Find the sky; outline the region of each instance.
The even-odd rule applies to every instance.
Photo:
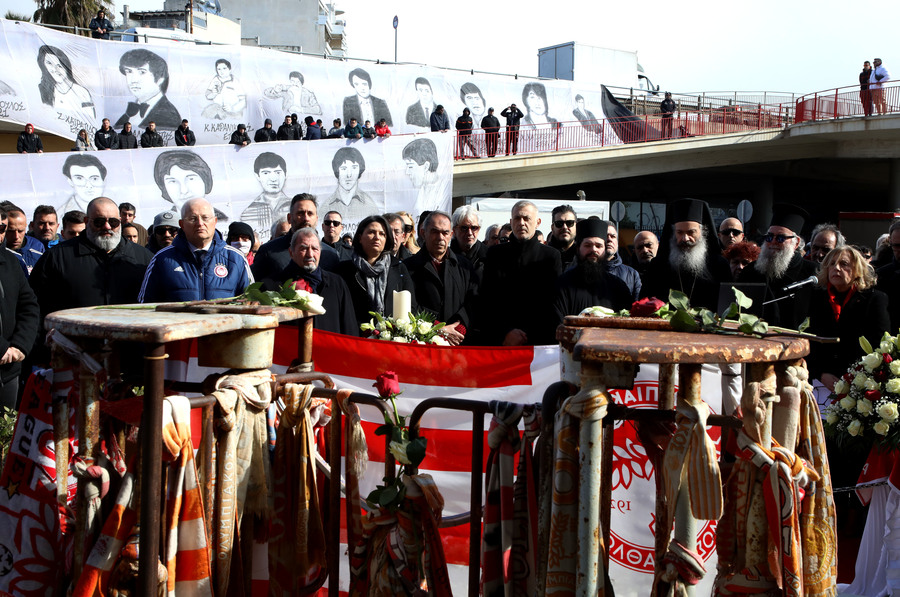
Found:
[[[753,3],[736,3],[719,0],[697,0],[688,6],[660,0],[649,0],[643,4],[562,0],[551,3],[501,2],[497,0],[459,0],[446,4],[409,0],[333,0],[346,21],[350,57],[393,61],[394,50],[393,16],[399,16],[398,61],[533,76],[538,75],[537,49],[572,41],[589,45],[635,51],[645,72],[660,89],[681,93],[722,91],[807,93],[856,84],[863,60],[881,57],[886,67],[900,77],[900,48],[890,31],[900,20],[900,3],[776,0],[758,0]],[[117,1],[116,18],[126,2],[132,10],[161,10],[162,0]],[[31,15],[35,6],[34,0],[3,0],[5,8]],[[229,3],[249,0],[220,0],[226,10]]]

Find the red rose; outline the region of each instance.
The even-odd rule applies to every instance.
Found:
[[[398,394],[400,391],[398,375],[392,371],[386,371],[377,377],[373,387],[376,387],[379,394],[382,398],[388,398],[393,394]]]
[[[892,362],[892,358],[889,354],[885,353],[883,355],[883,360],[884,364],[888,364],[888,365]]]
[[[657,298],[647,297],[634,302],[630,310],[630,315],[633,317],[653,317],[666,303]]]
[[[869,400],[874,403],[881,398],[881,393],[877,390],[869,390],[864,393],[865,398]]]

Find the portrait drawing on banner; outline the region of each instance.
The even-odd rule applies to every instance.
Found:
[[[284,215],[289,213],[291,198],[284,193],[287,171],[286,163],[283,157],[271,152],[264,152],[259,155],[254,162],[254,171],[261,188],[261,192],[241,213],[240,220],[252,227],[260,242],[265,242],[269,239],[272,224]]]
[[[205,94],[206,99],[212,102],[205,107],[202,113],[203,118],[221,120],[243,120],[247,102],[246,92],[241,84],[233,75],[231,61],[220,57],[215,64],[216,75],[212,79],[207,87]]]
[[[313,91],[306,87],[304,76],[299,71],[294,71],[289,74],[289,83],[276,85],[265,89],[262,94],[268,99],[282,99],[282,110],[285,114],[322,115],[322,110]]]
[[[479,87],[475,84],[471,82],[467,82],[460,87],[460,99],[467,108],[468,106],[473,122],[474,128],[480,128],[480,123],[487,113],[487,103]]]
[[[342,215],[346,223],[345,230],[351,232],[359,221],[370,215],[377,214],[382,211],[371,197],[359,188],[359,180],[365,171],[366,166],[364,156],[354,147],[342,147],[335,154],[332,160],[333,172],[338,184],[334,192],[319,207],[318,211],[323,214],[331,211],[335,211]]]
[[[418,214],[424,211],[434,211],[442,208],[445,201],[437,173],[439,162],[436,146],[432,140],[424,138],[414,140],[406,145],[402,152],[402,157],[405,163],[405,172],[418,192],[412,213]]]
[[[166,96],[169,83],[168,65],[160,56],[144,48],[126,51],[121,57],[119,63],[119,71],[125,78],[126,85],[134,97],[134,101],[129,101],[122,116],[116,121],[115,128],[122,127],[126,122],[139,123],[140,128],[146,128],[150,121],[154,121],[158,129],[174,130],[181,125],[181,117],[178,111]]]
[[[89,91],[76,80],[69,57],[61,49],[47,45],[42,45],[38,52],[37,63],[41,73],[41,78],[38,85],[42,103],[66,115],[80,115],[93,125],[96,115],[94,103]]]
[[[432,86],[426,77],[418,77],[414,83],[418,101],[412,104],[407,108],[406,117],[406,123],[410,125],[419,127],[430,130],[430,118],[436,107],[436,104],[434,100]]]
[[[575,97],[576,105],[572,112],[573,116],[578,120],[585,129],[593,132],[597,132],[599,126],[599,122],[593,112],[587,109],[585,100],[582,95],[578,94]]]
[[[64,162],[62,172],[72,190],[71,194],[57,211],[60,215],[75,210],[86,212],[88,203],[95,198],[104,195],[104,188],[107,171],[106,167],[92,154],[80,152],[68,156]]]
[[[171,210],[176,212],[180,218],[182,205],[188,200],[196,198],[207,198],[213,187],[213,178],[211,169],[204,159],[192,151],[184,150],[171,150],[160,153],[155,162],[153,174],[154,180],[160,191],[163,199],[172,205]],[[229,222],[229,217],[219,209],[215,209],[215,213],[219,225]]]
[[[348,124],[353,117],[361,124],[367,121],[377,123],[383,118],[389,127],[393,126],[390,110],[386,102],[378,97],[371,95],[372,83],[371,77],[368,72],[360,68],[356,68],[349,73],[348,78],[356,93],[350,96],[345,97],[343,101],[343,122]]]

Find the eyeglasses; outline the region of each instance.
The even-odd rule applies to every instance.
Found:
[[[108,222],[111,229],[115,229],[119,227],[122,221],[118,218],[112,218],[96,217],[91,220],[93,227],[99,229],[104,227]]]
[[[498,239],[498,243],[502,243],[501,244],[510,242],[509,241],[509,237],[501,237]]]
[[[7,224],[0,224],[0,234],[4,234],[6,232],[7,228]]]
[[[342,225],[342,221],[332,220],[327,220],[327,219],[323,221],[324,226],[338,227]]]
[[[213,216],[205,215],[201,216],[191,216],[185,219],[186,222],[190,224],[196,224],[199,222],[208,223],[215,219]]]
[[[468,233],[468,232],[472,232],[476,233],[480,230],[481,226],[472,226],[458,225],[458,228],[462,231]]]
[[[414,228],[414,226],[410,224],[404,224],[403,229],[404,233],[408,234],[413,232]]]
[[[557,228],[561,228],[564,226],[570,228],[574,227],[576,223],[576,220],[573,219],[569,220],[554,220],[554,224]]]
[[[776,235],[771,233],[767,233],[764,238],[765,242],[772,242],[783,243],[787,241],[798,237],[795,235],[788,235],[780,234]]]
[[[168,235],[175,236],[177,235],[178,229],[173,227],[158,227],[154,229],[154,234],[162,236]]]
[[[731,228],[724,230],[720,230],[719,234],[731,236],[738,236],[743,234],[743,230],[733,229],[735,228]]]

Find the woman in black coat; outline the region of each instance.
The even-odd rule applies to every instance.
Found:
[[[350,291],[358,325],[367,322],[373,317],[368,312],[378,312],[386,316],[393,316],[393,291],[409,290],[411,294],[411,309],[416,313],[416,303],[414,285],[407,269],[399,260],[391,254],[394,241],[389,225],[381,215],[365,217],[359,224],[352,242],[353,252],[350,260],[340,262],[336,272],[344,279]],[[407,314],[396,314],[397,318]]]
[[[874,288],[875,278],[873,269],[856,249],[848,246],[831,250],[822,262],[819,272],[819,285],[814,289],[810,302],[810,325],[808,331],[820,336],[840,338],[838,345],[812,342],[808,362],[811,377],[819,379],[829,390],[833,390],[834,383],[847,371],[848,367],[864,355],[859,343],[859,336],[865,336],[873,347],[877,347],[884,332],[889,331],[888,298],[886,294]]]

